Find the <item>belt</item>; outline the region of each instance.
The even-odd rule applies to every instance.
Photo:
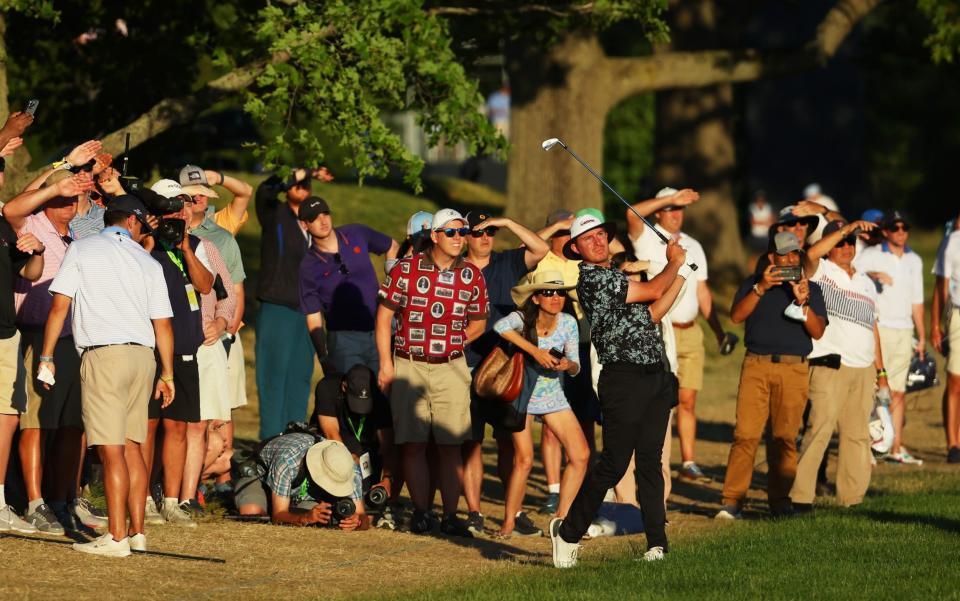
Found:
[[[122,343],[117,343],[98,345],[94,345],[83,348],[83,352],[95,350],[101,348],[112,346],[146,346],[140,343],[132,342],[124,342]]]
[[[805,363],[808,359],[804,356],[775,354],[765,355],[748,352],[747,351],[746,356],[755,358],[760,360],[774,363],[793,364]]]
[[[658,373],[666,371],[665,367],[662,363],[644,364],[639,364],[622,361],[603,364],[602,369],[614,371],[627,371],[635,373],[640,373],[649,374]]]
[[[695,325],[696,321],[697,320],[693,320],[688,322],[672,322],[672,327],[679,329],[688,329]]]
[[[395,349],[394,354],[398,357],[413,361],[422,362],[430,364],[444,364],[464,356],[462,351],[454,351],[448,356],[414,355],[406,351],[399,349]]]

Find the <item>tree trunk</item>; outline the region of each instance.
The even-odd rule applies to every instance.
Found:
[[[541,227],[547,215],[555,209],[564,208],[573,211],[586,207],[602,208],[601,185],[559,145],[546,153],[540,147],[543,140],[557,136],[596,170],[602,174],[603,132],[606,115],[610,107],[609,72],[605,64],[606,58],[595,36],[588,34],[571,34],[552,48],[547,55],[533,54],[522,40],[516,45],[517,53],[507,53],[512,99],[507,192],[507,215],[534,229]]]
[[[695,89],[684,89],[657,93],[655,175],[656,182],[676,188],[691,187],[700,191],[701,200],[687,209],[684,229],[702,243],[706,252],[712,279],[732,280],[742,275],[745,266],[737,212],[734,200],[736,156],[733,135],[733,89],[730,83]],[[687,45],[712,46],[721,43],[713,0],[680,1],[679,6],[671,6],[673,44],[685,50]]]

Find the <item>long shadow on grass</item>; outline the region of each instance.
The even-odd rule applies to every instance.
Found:
[[[860,514],[875,520],[882,522],[905,524],[920,524],[936,528],[952,534],[960,534],[960,520],[953,519],[940,516],[935,516],[916,514],[909,514],[892,511],[865,510],[860,512]]]

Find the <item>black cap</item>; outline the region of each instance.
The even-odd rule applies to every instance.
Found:
[[[883,223],[884,227],[888,228],[898,223],[902,223],[905,225],[909,225],[909,223],[905,217],[900,211],[894,211],[885,218]]]
[[[357,364],[348,370],[344,378],[346,385],[346,397],[349,409],[352,413],[360,415],[366,415],[372,412],[373,406],[371,388],[372,372],[370,368],[361,364]]]
[[[829,235],[838,231],[844,226],[846,225],[846,222],[842,220],[833,220],[826,225],[823,230],[822,235],[825,236]]]
[[[471,211],[464,216],[468,224],[471,229],[475,227],[481,223],[491,218],[492,216],[486,212],[480,211]]]
[[[106,206],[106,210],[111,211],[116,211],[137,216],[138,220],[142,223],[147,232],[152,230],[146,220],[147,209],[143,202],[135,196],[128,194],[124,194],[111,198]]]
[[[298,218],[303,221],[309,223],[313,222],[320,214],[326,213],[330,213],[330,208],[325,200],[316,196],[310,196],[300,206],[298,214]]]

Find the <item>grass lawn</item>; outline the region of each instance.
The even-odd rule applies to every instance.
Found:
[[[831,507],[818,510],[813,516],[786,520],[751,520],[723,524],[711,533],[686,536],[667,530],[676,539],[666,561],[649,564],[633,560],[646,549],[639,537],[635,539],[632,552],[591,552],[589,541],[581,553],[581,564],[573,570],[556,570],[551,567],[531,566],[490,579],[478,579],[451,587],[441,587],[374,598],[415,600],[458,599],[509,601],[539,599],[812,599],[960,599],[960,573],[957,569],[958,535],[960,531],[960,472],[943,470],[936,472],[907,472],[879,478],[868,501],[854,509]]]

